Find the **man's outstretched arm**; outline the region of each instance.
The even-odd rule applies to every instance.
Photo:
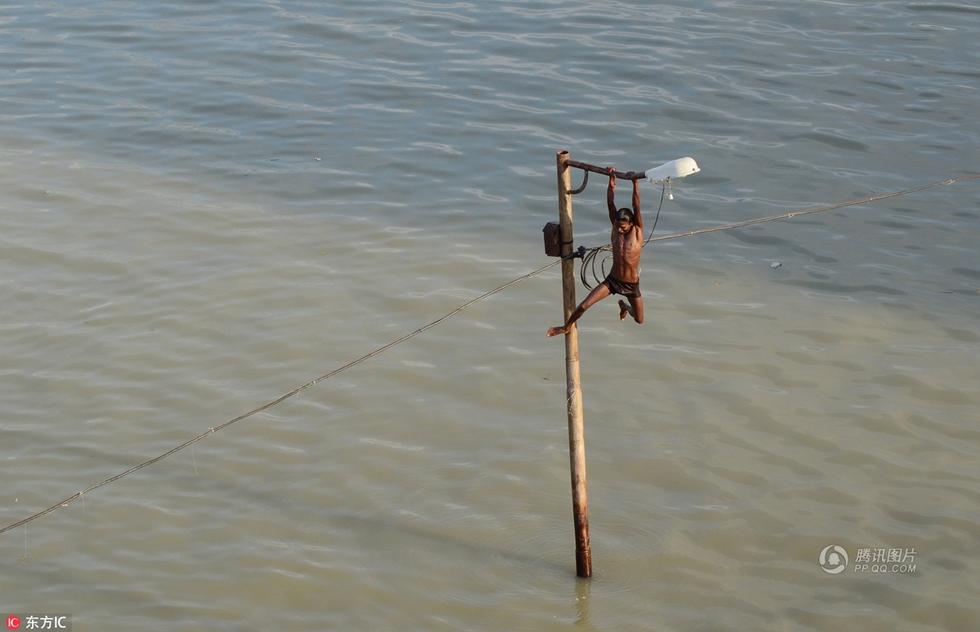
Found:
[[[615,187],[616,179],[612,172],[612,167],[609,167],[610,171],[609,180],[607,188],[607,204],[610,222],[614,225],[616,224],[616,218],[617,210],[615,202]]]
[[[643,229],[643,220],[641,215],[640,204],[639,183],[639,179],[633,179],[632,203],[634,218],[634,224],[642,231]]]

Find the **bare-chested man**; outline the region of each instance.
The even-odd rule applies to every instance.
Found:
[[[565,325],[548,328],[547,336],[554,336],[567,333],[569,329],[591,306],[612,294],[619,294],[627,298],[629,302],[619,299],[620,313],[620,320],[624,320],[627,314],[631,315],[638,324],[642,324],[644,319],[644,308],[639,286],[639,267],[643,244],[643,222],[640,210],[639,187],[638,180],[633,180],[632,211],[626,208],[616,209],[615,200],[615,186],[616,180],[611,167],[607,192],[607,204],[610,222],[612,223],[611,242],[613,257],[612,269],[609,275],[597,286],[590,293],[572,313]]]

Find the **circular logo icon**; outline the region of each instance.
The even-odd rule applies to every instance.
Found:
[[[845,570],[849,561],[848,555],[845,549],[838,545],[828,545],[822,549],[818,557],[818,561],[823,571],[829,574],[839,574]]]
[[[21,623],[20,618],[12,614],[8,616],[6,621],[8,630],[19,630]]]

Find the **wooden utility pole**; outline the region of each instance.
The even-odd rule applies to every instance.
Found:
[[[585,448],[583,403],[580,376],[578,334],[577,324],[573,324],[565,335],[567,406],[570,458],[570,467],[576,552],[576,569],[578,577],[592,577],[592,565],[588,517],[588,499]],[[557,155],[557,179],[559,207],[560,237],[561,242],[564,321],[566,322],[576,307],[576,286],[573,253],[573,224],[571,182],[568,151],[560,151]]]

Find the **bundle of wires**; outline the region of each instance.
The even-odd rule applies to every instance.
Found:
[[[585,287],[590,290],[595,286],[589,282],[588,276],[591,275],[593,281],[596,285],[602,282],[607,276],[606,263],[612,255],[608,254],[599,261],[598,256],[599,252],[609,252],[612,248],[608,245],[587,249],[583,252],[580,273],[580,279]],[[651,241],[658,222],[665,197],[668,183],[663,182],[660,200],[653,225],[649,234],[643,244],[643,248]],[[598,275],[596,269],[598,265],[602,276]]]

